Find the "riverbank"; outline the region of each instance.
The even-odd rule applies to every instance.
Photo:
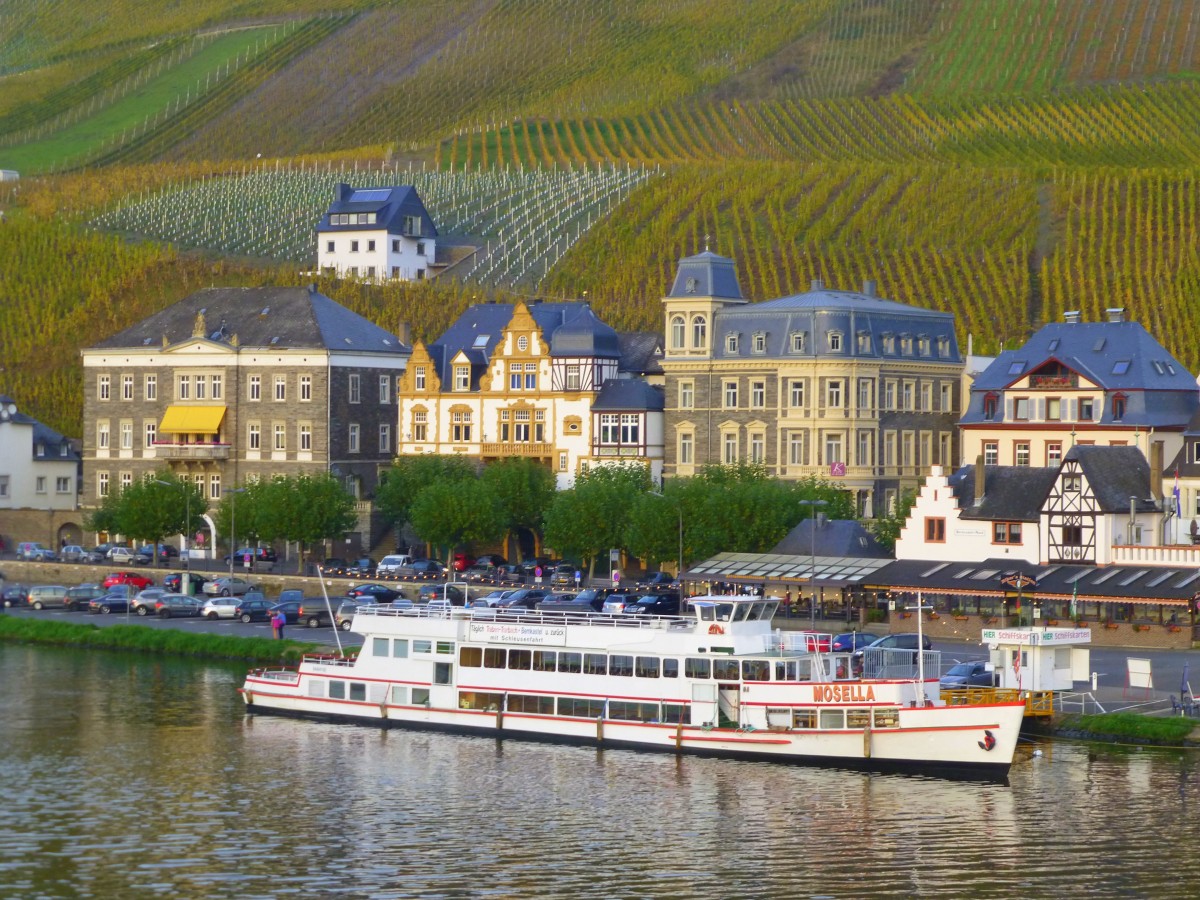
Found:
[[[153,629],[134,624],[102,627],[92,624],[39,620],[0,615],[0,641],[127,651],[215,660],[233,660],[253,663],[297,665],[304,654],[329,651],[324,645],[288,640],[280,641],[266,638],[190,633],[172,629]]]
[[[1158,716],[1126,712],[1087,715],[1071,714],[1057,716],[1051,721],[1032,729],[1037,735],[1066,739],[1139,746],[1150,746],[1183,749],[1200,749],[1200,721],[1183,716]]]

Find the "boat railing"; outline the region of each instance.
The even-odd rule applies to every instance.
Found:
[[[355,665],[355,657],[349,657],[326,654],[306,654],[303,658],[306,663],[328,666],[340,666],[351,667]]]
[[[264,668],[251,671],[250,675],[257,679],[293,682],[297,679],[297,671],[294,669],[278,668]]]
[[[865,679],[882,680],[912,680],[919,676],[921,661],[918,656],[918,651],[902,649],[865,648],[862,653],[861,677]],[[926,678],[937,678],[940,673],[940,651],[919,651],[923,657],[923,667]]]
[[[355,616],[371,616],[407,618],[458,619],[464,620],[512,622],[528,624],[561,625],[565,624],[594,627],[615,627],[639,629],[690,630],[697,626],[697,620],[691,616],[655,616],[599,613],[591,614],[579,612],[533,611],[522,608],[508,609],[500,607],[418,606],[403,608],[384,604],[360,606],[355,612]]]

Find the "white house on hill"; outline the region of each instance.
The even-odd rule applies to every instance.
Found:
[[[413,186],[356,189],[346,184],[337,184],[335,199],[316,227],[318,268],[324,273],[346,278],[372,280],[392,279],[413,281],[425,279],[436,264],[437,228]]]

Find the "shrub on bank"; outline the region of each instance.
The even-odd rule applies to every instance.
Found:
[[[278,641],[269,638],[228,636],[184,632],[176,629],[161,629],[135,625],[115,625],[102,628],[96,625],[15,617],[0,615],[0,640],[15,642],[129,651],[225,660],[241,660],[258,663],[298,664],[304,654],[329,650],[325,646],[288,640]]]
[[[1190,736],[1197,724],[1196,720],[1186,717],[1154,717],[1134,713],[1123,712],[1091,715],[1076,715],[1064,717],[1056,730],[1060,733],[1081,733],[1092,737],[1112,739],[1131,743],[1179,745]]]

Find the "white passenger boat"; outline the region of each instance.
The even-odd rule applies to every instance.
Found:
[[[792,762],[874,771],[904,771],[947,777],[1003,780],[1011,766],[1025,704],[946,705],[939,700],[937,652],[869,651],[863,656],[828,652],[829,636],[773,629],[774,600],[712,596],[691,599],[687,615],[672,617],[501,612],[493,609],[359,607],[351,627],[365,638],[358,657],[310,656],[296,668],[251,671],[241,690],[249,711],[414,728],[626,748]]]

